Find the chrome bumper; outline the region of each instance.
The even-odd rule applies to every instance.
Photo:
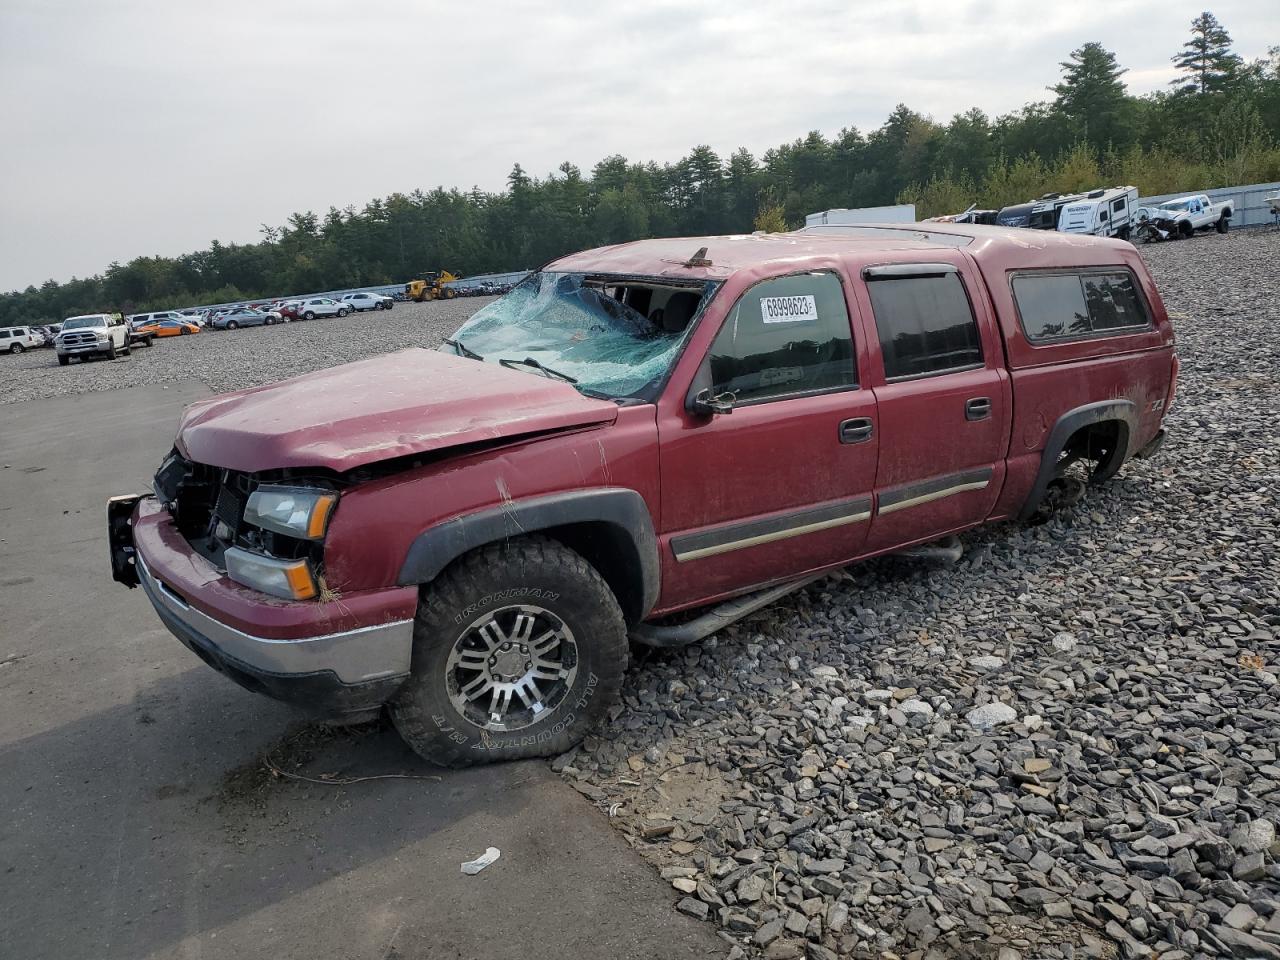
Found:
[[[277,677],[331,673],[341,684],[352,685],[403,677],[409,674],[413,633],[413,620],[402,620],[344,632],[293,639],[264,638],[248,634],[229,626],[198,610],[153,575],[140,552],[135,555],[140,583],[166,625],[182,642],[203,655],[208,653],[262,673]]]

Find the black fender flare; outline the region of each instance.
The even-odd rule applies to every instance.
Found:
[[[1040,466],[1033,486],[1017,518],[1021,522],[1025,522],[1035,514],[1052,480],[1058,460],[1070,437],[1080,429],[1105,421],[1116,421],[1122,424],[1122,434],[1116,449],[1096,469],[1093,480],[1102,481],[1114,475],[1128,458],[1130,445],[1137,432],[1138,418],[1136,405],[1127,398],[1095,402],[1071,409],[1060,416],[1050,431],[1042,452]]]
[[[657,603],[660,585],[660,570],[657,538],[647,503],[637,491],[626,488],[593,488],[512,501],[447,520],[420,533],[411,544],[397,579],[400,586],[428,584],[455,560],[473,549],[495,542],[562,527],[586,524],[603,524],[611,532],[609,548],[615,552],[628,577],[638,577],[637,608],[627,611],[630,619],[643,619]]]

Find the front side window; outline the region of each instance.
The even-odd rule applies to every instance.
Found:
[[[811,272],[764,281],[746,291],[728,314],[707,356],[713,394],[732,394],[737,404],[853,387],[857,385],[851,329],[840,277],[830,272]]]
[[[886,379],[890,381],[919,377],[982,366],[983,357],[979,333],[974,315],[960,276],[953,268],[945,272],[911,275],[867,276],[867,285],[879,338]]]
[[[546,272],[531,274],[505,296],[477,311],[440,349],[538,375],[568,379],[583,393],[614,398],[647,398],[665,378],[683,346],[699,312],[716,287],[713,283],[655,277]]]
[[[1082,273],[1029,273],[1015,275],[1012,282],[1014,298],[1022,325],[1028,339],[1034,343],[1107,334],[1116,331],[1130,331],[1149,327],[1150,320],[1130,272],[1117,270]]]

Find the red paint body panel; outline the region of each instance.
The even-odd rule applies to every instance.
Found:
[[[618,408],[610,404],[618,419],[606,429],[595,428],[543,437],[431,464],[357,486],[342,496],[326,537],[325,557],[330,585],[342,590],[364,590],[395,583],[412,541],[427,528],[465,514],[500,506],[506,500],[518,500],[562,491],[603,487],[625,487],[639,492],[656,518],[660,510],[654,407],[647,405]],[[519,374],[537,380],[539,374]]]
[[[253,636],[274,639],[309,638],[414,618],[419,593],[415,587],[392,587],[344,594],[340,600],[325,602],[295,602],[275,599],[231,581],[192,549],[178,531],[169,514],[153,499],[141,500],[134,517],[134,541],[155,576],[190,605],[225,624]]]
[[[613,403],[585,397],[568,383],[424,349],[408,349],[196,403],[188,408],[178,429],[180,448],[195,462],[249,472],[290,467],[319,467],[341,472],[371,463],[471,443],[613,421],[618,408]]]
[[[655,403],[624,406],[586,398],[564,382],[438,353],[410,350],[194,405],[181,425],[178,446],[193,460],[244,471],[310,466],[342,471],[378,461],[501,439],[349,488],[341,496],[323,549],[328,583],[349,598],[382,596],[397,612],[411,608],[416,588],[393,588],[414,538],[444,521],[527,498],[603,486],[635,489],[648,505],[659,541],[662,588],[654,615],[701,604],[816,569],[832,567],[1015,514],[1031,492],[1049,431],[1064,412],[1099,400],[1131,399],[1139,413],[1129,455],[1156,436],[1172,386],[1173,340],[1168,318],[1141,259],[1127,243],[1038,231],[933,224],[877,227],[869,234],[799,232],[785,235],[650,240],[571,255],[549,265],[547,270],[721,281],[722,286],[702,314]],[[708,417],[686,411],[686,398],[720,325],[742,293],[764,279],[811,270],[833,271],[842,279],[853,337],[858,386],[843,391],[741,406],[728,415]],[[907,262],[950,263],[959,271],[974,309],[983,345],[984,367],[887,384],[863,267]],[[1020,269],[1116,266],[1133,270],[1151,309],[1152,328],[1139,333],[1035,346],[1021,333],[1009,276]],[[988,485],[857,521],[772,540],[747,536],[723,554],[677,560],[672,541],[732,531],[804,510],[869,498],[877,505],[903,488],[989,468]],[[280,611],[325,605],[272,602],[228,582],[197,558],[181,560],[182,542],[162,518],[147,515],[139,522],[149,555],[161,549],[176,589],[189,589],[191,603],[231,610],[249,632],[295,629]],[[863,444],[840,444],[839,424],[855,417],[873,421],[873,440]],[[977,422],[965,419],[965,401],[977,396],[991,399],[991,415]],[[701,246],[712,265],[686,265]]]

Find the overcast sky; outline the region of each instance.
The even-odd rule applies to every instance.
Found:
[[[98,272],[112,261],[153,254],[175,255],[222,242],[255,242],[261,223],[279,225],[291,212],[356,204],[397,191],[443,186],[501,188],[514,162],[541,177],[567,159],[588,172],[597,160],[618,152],[634,160],[673,161],[701,142],[725,155],[741,145],[757,153],[816,128],[832,135],[845,125],[874,130],[899,101],[942,122],[974,105],[994,116],[1048,95],[1062,59],[1083,42],[1098,39],[1117,54],[1134,93],[1163,88],[1173,74],[1169,62],[1205,0],[1082,0],[1069,4],[998,0],[895,0],[855,3],[844,0],[730,0],[716,4],[654,0],[435,3],[416,0],[223,0],[213,3],[136,0],[0,0],[0,120],[8,133],[0,159],[0,290]],[[1212,6],[1248,60],[1280,41],[1275,2],[1220,0]]]

